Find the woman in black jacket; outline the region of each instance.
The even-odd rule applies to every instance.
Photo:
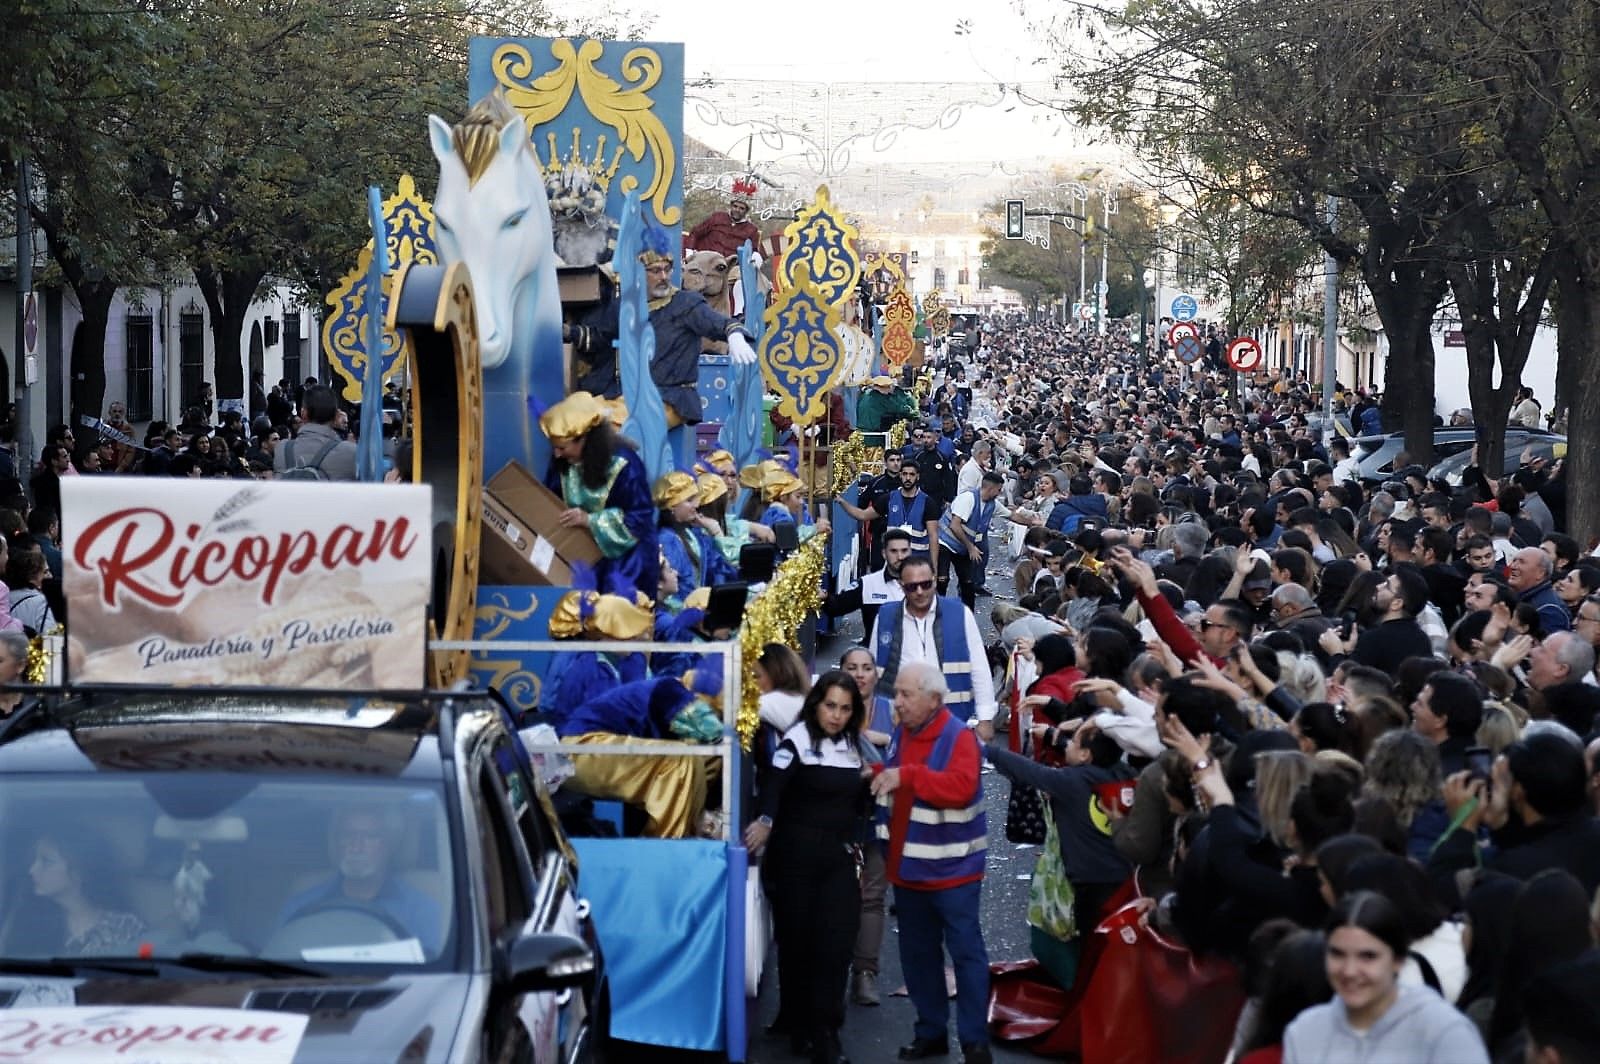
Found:
[[[839,1033],[844,1017],[844,998],[860,916],[856,847],[870,806],[861,735],[867,716],[860,688],[848,673],[834,669],[820,677],[805,698],[798,721],[784,733],[762,785],[760,815],[745,831],[745,844],[752,852],[767,848],[761,875],[772,904],[779,970],[779,1014],[768,1032],[789,1034],[796,1052],[811,1052],[813,1061],[831,1064],[841,1060]]]

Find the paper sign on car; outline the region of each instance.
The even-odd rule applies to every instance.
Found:
[[[424,687],[426,616],[431,577],[431,490],[428,486],[105,477],[63,479],[63,581],[70,608],[68,663],[71,682],[86,683],[413,689]]]
[[[168,1064],[286,1064],[294,1058],[309,1019],[306,1015],[268,1011],[146,1006],[12,1008],[0,1012],[0,1059],[28,1064],[158,1061]]]

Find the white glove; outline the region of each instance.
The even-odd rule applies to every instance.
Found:
[[[748,340],[742,332],[733,332],[727,336],[728,351],[733,364],[742,366],[755,364],[757,360],[757,353],[751,346]]]
[[[816,425],[812,425],[804,430],[804,434],[806,438],[815,439],[820,433],[820,426]]]

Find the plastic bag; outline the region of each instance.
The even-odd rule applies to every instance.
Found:
[[[546,723],[518,730],[518,737],[528,751],[533,769],[550,793],[558,791],[562,783],[575,774],[575,764],[568,754],[553,752],[535,752],[540,747],[560,746],[560,738],[552,726]]]

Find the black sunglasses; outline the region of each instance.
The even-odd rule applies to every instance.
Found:
[[[911,592],[914,591],[925,591],[931,589],[935,586],[935,580],[926,580],[911,582],[907,582],[902,584],[903,591]]]

